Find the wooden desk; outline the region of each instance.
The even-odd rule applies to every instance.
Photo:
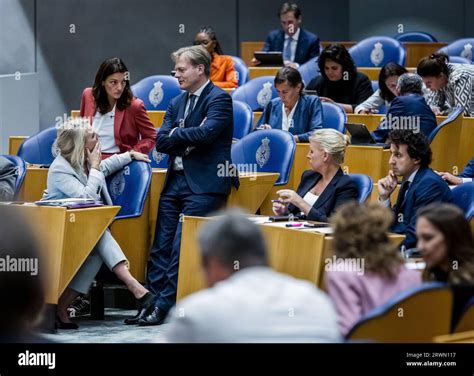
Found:
[[[239,178],[240,182],[240,186],[237,191],[233,186],[226,205],[238,207],[250,214],[255,214],[262,203],[272,189],[275,182],[279,178],[279,173],[256,173],[255,175],[247,174],[240,174]],[[167,169],[153,169],[153,173],[150,191],[150,215],[149,219],[150,239],[151,245],[154,238],[160,197],[164,184]]]
[[[332,237],[326,236],[313,230],[300,230],[276,226],[272,224],[262,224],[261,229],[265,238],[269,255],[270,266],[280,272],[286,273],[295,277],[307,280],[321,287],[323,282],[324,260],[332,257]],[[197,236],[200,226],[210,218],[185,216],[183,224],[178,281],[177,301],[192,293],[205,288],[205,280],[202,273],[200,255],[197,242]],[[390,234],[390,239],[398,245],[405,237],[397,234]]]
[[[251,67],[253,66],[249,67],[249,80],[264,76],[270,76],[274,77],[281,68],[282,67],[262,67],[256,66],[258,67]],[[273,84],[273,79],[271,83]]]
[[[28,137],[26,136],[10,136],[9,139],[9,149],[8,154],[13,155],[17,155],[18,153],[18,151],[21,145]]]
[[[37,201],[41,199],[43,195],[43,193],[47,186],[47,180],[48,168],[28,167],[26,173],[25,178],[17,198],[18,201],[31,202]]]
[[[164,118],[166,111],[147,111],[147,113],[151,121],[155,128],[161,128]],[[72,110],[71,113],[71,117],[75,117],[79,116],[79,110]]]
[[[15,205],[15,209],[27,220],[38,239],[46,271],[40,270],[46,280],[46,303],[57,304],[59,298],[104,232],[112,221],[121,207],[110,206],[70,210],[65,208],[38,206],[33,205],[29,206]]]
[[[462,172],[467,163],[474,157],[474,147],[473,149],[474,141],[474,117],[463,117],[462,123],[461,138],[458,147],[458,158],[459,166],[454,166],[458,168],[451,171],[447,171],[456,175]]]
[[[406,66],[411,67],[416,67],[421,59],[432,54],[441,48],[447,45],[447,43],[433,42],[402,42],[406,50],[407,55],[406,56]]]

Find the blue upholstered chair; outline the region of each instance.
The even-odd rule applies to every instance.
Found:
[[[358,198],[357,198],[359,203],[363,203],[367,201],[368,197],[369,198],[373,188],[373,182],[369,175],[361,174],[350,174],[351,179],[354,181],[357,187],[358,191]]]
[[[235,100],[233,100],[233,121],[234,125],[233,132],[233,138],[237,139],[241,139],[252,131],[254,118],[253,112],[248,104],[246,103]]]
[[[472,64],[472,62],[466,58],[459,56],[449,56],[449,61],[450,63],[459,64]]]
[[[323,114],[323,128],[331,128],[336,130],[342,133],[345,133],[345,124],[347,121],[347,116],[345,112],[342,107],[336,104],[328,102],[322,102]]]
[[[395,39],[383,36],[375,36],[363,40],[358,43],[349,49],[349,52],[353,59],[357,67],[381,67],[390,62],[394,62],[402,66],[405,66],[406,54],[405,49],[401,43]]]
[[[263,76],[251,80],[242,86],[237,88],[236,90],[232,92],[232,96],[233,100],[237,100],[246,103],[251,107],[252,111],[262,111],[270,101],[278,96],[273,84],[274,80],[274,76]]]
[[[451,124],[460,117],[462,117],[463,113],[463,108],[459,107],[453,110],[444,121],[437,126],[430,134],[428,138],[431,143],[434,141],[437,136],[442,130],[444,128]]]
[[[425,32],[414,31],[410,32],[400,33],[393,37],[400,42],[438,42],[436,38],[432,35]]]
[[[247,66],[244,61],[240,58],[236,56],[231,56],[232,59],[234,64],[234,68],[238,74],[238,85],[239,87],[243,85],[248,82],[249,76],[249,70]]]
[[[390,342],[431,342],[434,336],[450,333],[453,297],[452,289],[444,283],[432,282],[403,291],[392,298],[381,306],[368,313],[358,321],[347,335],[347,339],[361,341],[373,341],[385,343]]]
[[[451,57],[456,56],[464,57],[472,63],[473,61],[473,53],[472,49],[474,48],[474,38],[462,38],[464,39],[459,39],[442,48],[437,51],[441,52]]]
[[[178,83],[177,79],[171,76],[163,75],[153,75],[145,78],[134,84],[131,88],[135,96],[143,101],[146,110],[152,111],[150,110],[162,111],[166,110],[171,100],[178,95],[182,93]]]
[[[301,75],[304,83],[305,83],[305,86],[308,85],[311,80],[316,77],[320,75],[320,73],[318,65],[318,56],[309,60],[305,63],[301,65],[297,68]]]
[[[41,131],[27,138],[21,145],[18,151],[17,155],[23,159],[27,163],[43,165],[50,165],[57,155],[54,142],[57,136],[57,130],[54,126]]]
[[[251,133],[232,145],[231,156],[232,154],[232,162],[236,165],[239,171],[270,172],[278,172],[280,175],[275,185],[282,185],[287,184],[293,162],[296,146],[293,135],[286,131],[270,129],[272,130],[259,130]]]
[[[139,161],[133,161],[122,169],[107,177],[107,187],[113,203],[122,207],[115,218],[117,220],[128,218],[138,217],[142,214],[147,195],[150,187],[152,173],[150,163]]]
[[[7,159],[15,165],[16,171],[15,192],[14,191],[15,197],[19,192],[20,190],[26,174],[26,165],[25,161],[21,158],[17,156],[11,155],[0,155]]]
[[[474,330],[474,295],[467,303],[454,329],[454,332],[464,332]]]
[[[463,210],[466,218],[469,222],[474,216],[474,182],[464,183],[459,185],[452,189],[452,192],[454,200],[454,204]]]

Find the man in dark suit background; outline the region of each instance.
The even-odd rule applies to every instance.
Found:
[[[448,184],[453,185],[460,185],[458,184],[473,182],[474,174],[474,157],[473,157],[464,168],[464,170],[457,176],[450,174],[452,173],[444,172],[439,172],[439,174]]]
[[[423,95],[423,81],[419,75],[412,73],[405,73],[399,77],[396,89],[398,96],[394,98],[390,105],[386,116],[377,129],[373,132],[373,136],[376,142],[385,142],[391,130],[400,129],[407,129],[411,130],[415,133],[420,132],[428,137],[433,130],[437,127],[436,117],[428,104],[427,104]]]
[[[283,58],[285,65],[295,68],[311,59],[319,55],[320,45],[319,38],[314,34],[300,27],[302,20],[301,11],[297,4],[287,2],[282,5],[278,14],[282,29],[274,30],[269,33],[266,39],[263,51],[281,51],[283,54]],[[255,59],[254,63],[259,63]]]
[[[221,164],[228,167],[231,163],[231,147],[233,131],[233,117],[232,100],[229,94],[214,85],[209,79],[210,74],[211,58],[207,51],[200,46],[183,47],[171,55],[175,63],[176,77],[181,87],[185,92],[172,100],[167,110],[163,124],[157,136],[156,150],[170,156],[167,175],[160,199],[154,243],[150,253],[150,261],[147,277],[148,288],[158,296],[152,312],[141,312],[132,323],[139,321],[139,325],[160,325],[171,307],[175,304],[177,287],[182,221],[183,215],[205,216],[223,206],[231,189],[231,174],[219,174]]]
[[[402,177],[401,187],[394,207],[395,221],[392,227],[392,231],[407,236],[402,244],[407,249],[416,247],[416,216],[418,209],[434,202],[452,202],[453,198],[450,188],[429,166],[432,159],[432,154],[428,140],[422,133],[414,133],[409,130],[393,130],[389,136],[391,155],[389,161],[391,169],[386,177],[379,180],[378,185],[379,200],[384,206],[390,207],[390,196],[398,185],[397,175]]]

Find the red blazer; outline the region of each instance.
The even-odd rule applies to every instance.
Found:
[[[115,141],[121,152],[125,152],[133,149],[142,153],[147,154],[152,150],[155,145],[157,132],[150,120],[146,111],[142,100],[134,98],[130,106],[123,110],[116,108],[114,122],[114,133]],[[96,107],[92,92],[92,88],[87,88],[83,91],[80,110],[80,116],[94,118],[96,111]]]

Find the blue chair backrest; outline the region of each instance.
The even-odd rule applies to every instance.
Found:
[[[430,134],[428,138],[429,138],[430,143],[434,141],[435,136],[439,133],[442,128],[448,125],[454,121],[460,116],[462,116],[464,111],[461,107],[457,107],[450,113],[448,117],[433,130]]]
[[[347,116],[344,110],[338,105],[333,103],[327,102],[322,102],[323,114],[323,128],[331,128],[336,130],[344,134],[345,132],[345,124],[347,121]]]
[[[369,198],[373,188],[373,182],[371,178],[367,175],[363,174],[350,174],[351,179],[354,181],[357,186],[358,192],[358,203],[362,203],[366,202],[368,198]]]
[[[393,38],[382,36],[375,36],[363,40],[349,49],[349,52],[353,59],[357,67],[381,67],[389,62],[394,62],[402,66],[405,66],[406,54],[405,48],[400,42]]]
[[[26,162],[31,164],[50,165],[57,155],[54,142],[57,136],[57,130],[54,126],[41,131],[31,136],[22,143],[18,151],[17,155],[22,158]]]
[[[152,175],[150,163],[138,161],[133,161],[122,169],[106,178],[107,183],[107,187],[112,200],[113,204],[121,206],[121,208],[115,219],[131,218],[140,216],[142,214],[147,195],[149,190]]]
[[[150,76],[143,79],[138,82],[131,87],[133,94],[144,102],[145,109],[150,111],[154,110],[158,111],[162,111],[166,110],[171,100],[182,92],[178,83],[177,79],[171,76],[163,75],[153,75],[155,76]]]
[[[15,197],[19,192],[20,190],[26,174],[26,165],[25,161],[21,158],[17,156],[11,155],[0,155],[7,159],[15,165],[16,173],[15,171],[16,176],[15,187],[15,193],[14,191]]]
[[[237,100],[246,103],[251,107],[252,111],[262,111],[270,101],[278,96],[273,84],[274,80],[274,76],[263,76],[251,80],[231,93],[233,100]]]
[[[474,214],[474,185],[473,181],[468,183],[464,183],[459,185],[452,189],[452,193],[454,200],[454,204],[463,210],[465,217],[469,221],[473,218]]]
[[[243,85],[248,82],[249,76],[249,70],[247,66],[244,61],[240,58],[236,56],[231,56],[232,59],[234,64],[234,68],[236,71],[238,75],[237,80],[238,78],[238,85],[239,87]]]
[[[430,34],[425,32],[413,31],[414,32],[409,32],[401,33],[397,34],[394,38],[400,42],[438,42],[436,38],[434,36]]]
[[[153,147],[153,149],[149,152],[148,156],[151,161],[150,164],[152,169],[153,168],[168,168],[169,155],[157,151],[155,147]],[[160,129],[161,128],[156,128],[156,132],[158,133]]]
[[[254,117],[253,112],[248,104],[246,103],[235,100],[233,100],[233,120],[234,124],[233,133],[233,138],[237,139],[241,139],[252,131],[253,127],[253,123]]]
[[[383,304],[362,317],[348,333],[347,338],[355,340],[367,339],[382,342],[422,342],[431,341],[433,336],[450,333],[453,294],[450,287],[444,283],[430,282],[400,292]],[[398,316],[401,308],[403,312],[403,317]],[[437,311],[434,317],[432,311]]]
[[[264,172],[276,172],[280,174],[279,178],[274,185],[282,185],[287,184],[293,162],[296,146],[293,135],[286,131],[270,129],[272,130],[260,130],[251,133],[232,145],[231,153],[233,162],[239,171]]]
[[[472,62],[466,58],[459,56],[449,56],[449,61],[450,63],[459,64],[472,64]]]
[[[304,83],[306,87],[307,86],[311,80],[320,75],[320,73],[318,65],[318,56],[309,60],[305,63],[301,65],[297,68],[301,75]]]
[[[451,57],[452,56],[457,56],[464,57],[472,63],[473,61],[473,53],[472,49],[474,46],[474,38],[462,38],[464,39],[459,39],[440,49],[438,51],[446,54]]]

